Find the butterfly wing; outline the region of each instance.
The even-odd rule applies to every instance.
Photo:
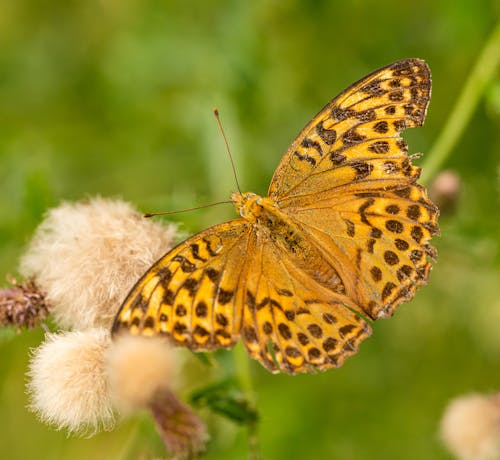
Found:
[[[192,349],[207,350],[232,347],[239,338],[242,316],[242,300],[239,296],[242,272],[245,266],[246,247],[249,242],[250,228],[247,221],[239,219],[212,227],[184,241],[165,255],[148,270],[129,293],[115,319],[113,333],[126,329],[131,333],[149,336],[160,335],[167,337],[177,345],[187,346]]]
[[[345,296],[333,292],[314,279],[290,254],[270,239],[261,234],[256,236],[257,240],[245,279],[245,305],[243,316],[242,338],[249,354],[272,372],[281,371],[292,374],[326,369],[341,366],[345,358],[355,353],[360,342],[371,334],[371,330],[367,322],[351,310],[360,310]]]
[[[424,189],[415,183],[420,170],[410,164],[405,143],[398,135],[404,128],[422,125],[430,95],[430,77],[428,68],[422,60],[408,59],[382,68],[355,84],[327,105],[303,130],[283,158],[270,184],[269,197],[287,216],[288,230],[267,228],[241,219],[213,227],[190,238],[165,255],[142,277],[125,300],[115,320],[113,333],[125,328],[134,334],[164,335],[177,344],[200,350],[231,347],[241,335],[249,354],[270,370],[296,373],[339,366],[372,331],[361,315],[365,312],[372,318],[391,313],[397,304],[413,295],[416,286],[425,282],[430,266],[425,255],[435,255],[427,240],[437,231],[437,210],[427,198]]]
[[[176,345],[185,346],[195,350],[209,350],[232,347],[241,336],[249,354],[273,372],[282,371],[292,374],[341,366],[346,356],[355,353],[359,342],[372,333],[368,324],[346,306],[345,302],[352,302],[344,296],[333,293],[315,281],[264,233],[257,232],[244,220],[235,220],[206,230],[186,240],[170,251],[148,270],[129,293],[115,319],[113,333],[118,333],[124,329],[135,335],[164,336]]]
[[[433,234],[438,233],[437,219],[438,210],[427,197],[425,189],[416,183],[420,169],[412,165],[407,153],[407,146],[399,134],[405,128],[419,126],[423,123],[430,96],[431,79],[428,67],[421,59],[406,59],[382,68],[356,83],[333,100],[305,127],[283,158],[271,182],[269,194],[282,210],[292,218],[338,273],[346,289],[346,295],[373,319],[392,314],[396,306],[412,297],[418,285],[426,283],[431,264],[428,259],[435,256],[435,250],[427,243]]]
[[[418,286],[426,283],[431,266],[430,259],[436,259],[436,252],[428,242],[433,234],[437,233],[437,210],[426,197],[424,189],[415,184],[401,189],[366,192],[357,196],[337,198],[330,200],[319,201],[314,205],[287,209],[312,243],[321,249],[323,255],[337,270],[346,288],[346,294],[362,307],[363,312],[373,319],[380,317],[390,316],[398,305],[412,298]]]
[[[388,184],[393,187],[399,181],[406,183],[413,181],[418,175],[418,168],[412,167],[408,158],[406,145],[399,135],[403,129],[422,125],[430,97],[431,82],[429,69],[423,60],[416,59],[406,59],[381,68],[351,86],[330,102],[309,122],[291,145],[282,159],[272,179],[268,195],[285,206],[293,204],[296,199],[314,201],[311,195],[323,191],[327,193],[331,191],[352,193],[357,190],[365,191],[369,188],[379,189]]]

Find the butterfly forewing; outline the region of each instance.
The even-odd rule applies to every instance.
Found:
[[[302,205],[305,200],[313,200],[312,194],[327,189],[346,188],[347,193],[361,183],[363,188],[383,186],[384,179],[392,183],[396,181],[409,182],[418,175],[417,168],[411,167],[407,155],[407,146],[398,134],[407,127],[420,126],[423,122],[430,97],[431,82],[429,69],[423,60],[407,59],[392,64],[372,73],[347,89],[325,106],[306,126],[292,144],[279,164],[270,185],[269,195],[283,206],[292,206],[299,198]]]
[[[431,85],[429,68],[422,60],[409,59],[394,63],[371,74],[349,88],[327,105],[306,127],[292,145],[278,167],[270,187],[270,194],[283,210],[299,224],[310,240],[322,250],[323,255],[342,276],[348,296],[371,318],[390,315],[398,304],[413,297],[417,286],[427,282],[431,258],[435,256],[435,250],[427,243],[433,234],[438,233],[437,221],[438,211],[428,198],[424,188],[415,183],[421,170],[411,164],[406,144],[399,135],[403,129],[421,125],[425,117]]]
[[[238,288],[245,265],[245,255],[248,242],[249,229],[248,222],[244,220],[236,220],[215,226],[193,236],[176,247],[159,260],[143,277],[128,295],[115,320],[113,333],[126,328],[133,334],[166,336],[176,344],[202,350],[233,346],[239,337],[242,314],[241,306],[242,302],[237,296]]]

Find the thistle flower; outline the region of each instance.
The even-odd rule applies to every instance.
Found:
[[[38,415],[41,420],[60,429],[66,429],[70,432],[86,432],[95,433],[100,428],[111,429],[114,423],[114,417],[107,378],[104,366],[104,353],[111,343],[109,331],[100,327],[83,332],[77,331],[55,334],[48,334],[44,343],[32,352],[28,375],[30,379],[27,385],[31,398],[30,408]]]
[[[47,294],[46,298],[52,306],[51,311],[59,327],[83,330],[97,326],[109,327],[123,298],[146,269],[168,249],[172,242],[175,230],[173,226],[168,226],[142,218],[130,205],[122,201],[99,198],[95,198],[79,203],[64,203],[57,208],[50,210],[36,232],[21,262],[20,272],[26,277],[34,277],[36,282]]]
[[[449,450],[460,460],[492,460],[500,458],[500,394],[488,397],[480,394],[470,394],[452,400],[446,409],[441,422],[441,438]]]
[[[45,294],[31,279],[22,284],[18,284],[16,280],[12,278],[9,280],[12,287],[0,288],[0,326],[13,326],[18,328],[25,327],[28,329],[34,328],[47,317],[49,307],[45,299]]]
[[[456,172],[449,170],[445,170],[438,174],[433,181],[429,190],[429,195],[432,200],[440,209],[444,213],[453,211],[459,198],[461,187],[461,181],[460,177]]]
[[[96,198],[85,203],[65,204],[50,211],[38,229],[21,263],[21,270],[24,275],[31,275],[46,292],[51,304],[50,310],[61,327],[77,329],[76,331],[48,335],[46,341],[34,352],[30,364],[28,390],[31,395],[31,407],[43,421],[72,432],[96,432],[99,428],[110,429],[114,422],[113,406],[123,412],[145,408],[151,411],[166,447],[179,458],[186,458],[202,450],[208,437],[205,426],[189,407],[180,401],[171,390],[178,364],[169,346],[159,338],[120,336],[112,343],[109,328],[121,302],[131,287],[147,268],[168,249],[174,234],[174,228],[142,219],[127,203]]]
[[[106,354],[106,365],[111,391],[115,405],[123,412],[127,412],[148,407],[156,394],[171,387],[175,376],[175,371],[178,367],[172,350],[164,341],[157,337],[144,337],[122,334],[115,339]]]
[[[179,367],[178,359],[165,341],[157,337],[144,337],[121,334],[113,343],[106,353],[106,365],[112,397],[117,408],[124,412],[146,408],[150,410],[155,420],[158,430],[167,449],[178,458],[187,458],[203,450],[208,437],[205,425],[189,407],[178,399],[171,389],[175,381],[176,371]]]

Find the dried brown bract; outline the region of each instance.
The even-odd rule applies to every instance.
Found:
[[[190,407],[180,401],[172,391],[165,390],[157,393],[150,405],[150,409],[156,423],[157,428],[168,451],[178,459],[196,458],[205,448],[208,437],[206,427],[199,417],[192,411]]]
[[[24,327],[30,329],[36,327],[45,320],[49,313],[50,306],[46,299],[46,294],[31,278],[20,285],[14,278],[9,277],[8,280],[11,286],[0,289],[0,325],[5,326],[13,326],[19,329]]]

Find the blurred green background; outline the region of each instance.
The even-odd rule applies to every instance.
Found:
[[[97,195],[121,197],[145,211],[173,210],[226,199],[235,186],[226,152],[212,113],[213,105],[219,107],[243,189],[263,194],[283,152],[305,123],[334,95],[372,70],[404,57],[425,58],[433,72],[433,95],[425,127],[405,133],[411,152],[429,152],[441,131],[477,57],[500,16],[499,1],[448,0],[411,2],[371,1],[169,1],[109,0],[0,2],[0,274],[15,273],[20,254],[46,210],[62,201]],[[456,170],[463,183],[455,210],[441,216],[441,238],[434,239],[440,255],[427,287],[422,287],[412,302],[401,306],[394,318],[374,324],[374,334],[342,368],[313,376],[272,375],[252,361],[251,366],[257,403],[261,416],[259,431],[263,459],[450,459],[438,439],[438,423],[448,399],[467,392],[500,390],[499,208],[500,80],[497,73],[444,167]],[[16,336],[6,335],[0,343],[0,453],[6,459],[134,459],[163,454],[152,425],[131,421],[91,439],[70,438],[39,423],[28,410],[24,386],[29,350],[43,339],[39,330]],[[217,416],[208,416],[212,436],[207,459],[243,459],[247,456],[246,431]],[[189,233],[233,216],[230,205],[175,216]],[[197,382],[186,382],[186,392],[213,378],[214,372],[200,371]]]

